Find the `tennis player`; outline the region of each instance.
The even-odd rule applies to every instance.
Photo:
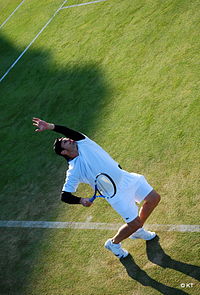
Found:
[[[150,240],[156,237],[156,233],[148,231],[143,228],[144,223],[158,204],[160,200],[160,196],[146,180],[144,176],[136,173],[130,173],[122,169],[118,163],[104,150],[100,146],[83,134],[63,126],[56,125],[42,120],[38,118],[33,118],[33,125],[37,127],[35,131],[39,132],[49,130],[60,133],[64,137],[57,138],[54,143],[54,149],[57,154],[65,158],[68,163],[68,168],[66,174],[66,180],[63,186],[61,196],[61,200],[69,204],[81,204],[86,207],[93,205],[88,198],[82,198],[74,195],[80,183],[87,183],[94,189],[96,176],[100,173],[106,173],[112,178],[116,185],[117,191],[114,197],[107,200],[112,207],[123,219],[125,223],[112,238],[108,239],[105,244],[105,248],[113,252],[119,258],[125,258],[129,252],[121,247],[121,243],[125,238]],[[143,202],[140,211],[136,204]]]

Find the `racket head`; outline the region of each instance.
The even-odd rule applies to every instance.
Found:
[[[96,182],[95,180],[97,190],[101,196],[108,198],[113,198],[116,193],[116,186],[114,182],[110,176],[104,173],[101,173],[96,176]]]

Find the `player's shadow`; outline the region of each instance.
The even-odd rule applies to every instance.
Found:
[[[200,267],[174,260],[170,256],[165,253],[161,246],[159,242],[159,238],[158,235],[155,239],[146,242],[146,246],[147,256],[149,260],[153,263],[158,265],[164,268],[169,268],[183,273],[199,281],[200,281]]]
[[[199,280],[200,276],[200,267],[180,262],[173,259],[168,255],[164,251],[161,246],[159,242],[159,237],[157,237],[152,240],[146,242],[146,246],[147,256],[149,260],[153,263],[158,265],[164,268],[170,268],[181,272],[198,280]],[[129,276],[140,283],[144,286],[148,286],[154,288],[162,294],[174,295],[189,294],[184,291],[176,288],[170,287],[153,279],[143,270],[136,264],[132,256],[130,254],[125,258],[120,260],[123,265],[126,269]]]
[[[130,254],[125,258],[120,260],[124,267],[125,267],[128,274],[131,278],[137,281],[144,286],[147,286],[152,288],[158,291],[162,294],[175,295],[180,295],[189,294],[181,290],[176,288],[170,287],[164,284],[159,282],[152,278],[143,270],[136,264],[132,256]]]

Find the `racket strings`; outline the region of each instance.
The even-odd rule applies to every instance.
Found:
[[[101,194],[105,196],[111,197],[112,195],[113,197],[114,191],[115,193],[114,187],[111,181],[107,177],[103,176],[97,179],[97,188],[100,193]]]

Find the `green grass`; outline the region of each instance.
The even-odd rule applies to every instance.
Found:
[[[1,10],[0,19],[0,25],[4,23],[6,20],[13,12],[22,1],[23,0],[19,1],[21,0],[14,1],[12,0],[9,0],[5,1],[1,1],[0,4],[0,12]],[[23,3],[22,4],[23,6]]]
[[[0,85],[1,162],[0,220],[11,220],[85,221],[88,215],[92,216],[92,221],[117,223],[122,222],[120,218],[103,200],[97,200],[90,209],[62,204],[59,197],[65,175],[66,166],[62,159],[56,158],[51,147],[56,134],[50,132],[35,134],[31,125],[32,116],[37,116],[49,121],[69,126],[85,133],[104,147],[126,170],[142,173],[162,196],[162,201],[147,223],[170,224],[199,224],[199,218],[199,100],[199,12],[200,4],[196,1],[127,1],[110,0],[109,2],[62,10],[3,81]],[[104,241],[114,233],[109,231],[16,229],[1,229],[1,253],[7,253],[1,258],[2,274],[0,294],[22,295],[91,294],[108,295],[157,294],[179,294],[178,289],[191,294],[197,294],[199,289],[198,281],[186,273],[184,269],[198,271],[188,265],[198,265],[198,233],[159,233],[161,246],[172,259],[187,264],[183,266],[175,262],[165,269],[147,260],[145,245],[142,241],[133,242],[125,241],[124,246],[129,250],[140,270],[137,268],[138,277],[130,277],[125,270],[134,266],[130,259],[125,266],[103,248]],[[63,1],[33,1],[26,1],[3,28],[0,33],[0,77],[4,73],[50,18]],[[0,1],[2,23],[21,1]],[[81,185],[77,193],[82,196],[88,195],[92,192],[87,186]],[[193,288],[181,289],[180,283],[195,283]],[[67,5],[82,2],[70,0]],[[148,286],[143,286],[146,279]],[[170,291],[167,287],[176,289]]]

